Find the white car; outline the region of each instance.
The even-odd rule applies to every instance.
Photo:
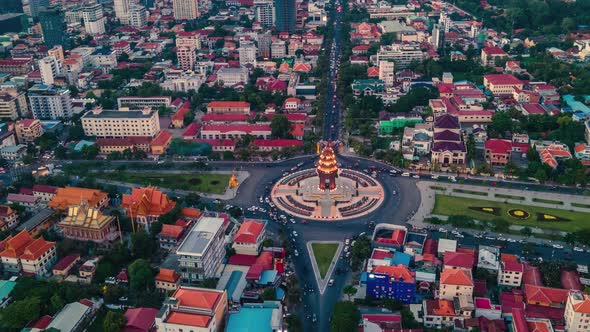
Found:
[[[350,239],[346,239],[345,241],[345,245],[348,246],[350,243]]]
[[[298,236],[298,233],[295,231],[294,230],[292,234],[296,237]]]
[[[552,247],[556,249],[562,249],[565,247],[559,244],[553,244]]]
[[[573,250],[577,252],[584,252],[584,249],[583,249],[579,247],[574,247]]]
[[[294,254],[295,256],[299,256],[299,254],[298,250],[294,250]]]
[[[296,223],[295,219],[291,218],[290,221],[293,225],[294,224]]]

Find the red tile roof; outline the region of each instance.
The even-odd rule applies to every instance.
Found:
[[[568,290],[555,288],[545,287],[526,284],[524,290],[527,303],[532,304],[536,304],[548,306],[553,305],[564,305],[567,299],[568,294]]]
[[[376,248],[374,248],[371,257],[371,259],[379,260],[383,260],[386,258],[392,258],[395,256],[390,251]]]
[[[235,254],[230,257],[227,263],[228,264],[233,265],[248,266],[252,266],[255,262],[256,264],[257,256],[251,255],[239,254]]]
[[[180,278],[180,274],[175,271],[170,269],[160,268],[159,273],[155,276],[155,280],[157,281],[161,281],[171,283],[176,283],[179,278]]]
[[[509,74],[489,74],[484,76],[484,79],[491,84],[496,85],[520,85],[524,83],[513,75]]]
[[[531,115],[542,115],[546,113],[546,111],[543,106],[537,103],[530,103],[526,104],[523,104],[521,105],[526,112]]]
[[[523,273],[524,269],[524,264],[516,262],[501,262],[503,271],[505,271],[518,272]]]
[[[125,194],[123,195],[122,200],[121,207],[126,210],[128,214],[131,213],[133,217],[140,216],[159,216],[168,212],[177,204],[171,200],[163,193],[152,187],[148,187],[146,188],[133,188],[131,195]]]
[[[235,132],[243,132],[247,133],[258,132],[270,132],[271,130],[270,125],[243,124],[207,124],[202,127],[202,132],[207,131],[217,131],[222,133]]]
[[[471,273],[465,270],[459,269],[446,269],[441,273],[440,280],[440,284],[458,285],[469,286],[473,286],[473,279]]]
[[[481,50],[485,53],[489,55],[498,56],[503,55],[507,56],[508,54],[502,49],[498,47],[485,47]]]
[[[455,316],[454,304],[453,301],[447,300],[426,300],[426,311],[428,315],[445,316]]]
[[[397,281],[402,281],[408,283],[414,283],[415,281],[414,276],[414,272],[411,272],[405,265],[399,264],[400,265],[384,266],[376,266],[372,272],[378,274],[383,274],[387,275],[391,278],[393,278]]]
[[[189,307],[195,308],[202,309],[214,310],[218,302],[222,298],[223,292],[212,290],[198,289],[187,287],[181,287],[176,290],[172,296],[178,300],[178,306]]]
[[[124,328],[123,326],[122,332],[149,332],[153,325],[159,309],[149,308],[129,308],[125,313],[126,322]]]
[[[560,278],[561,284],[561,285],[564,289],[580,291],[584,289],[580,281],[580,277],[577,271],[571,271],[563,270],[562,269]]]
[[[55,194],[59,188],[54,186],[46,185],[41,185],[37,184],[33,186],[33,192],[39,192],[44,193]]]
[[[502,292],[500,296],[500,302],[502,306],[502,310],[505,315],[511,313],[513,308],[517,308],[524,309],[525,306],[524,301],[524,296],[522,291],[514,289],[510,292]]]
[[[257,258],[255,263],[251,266],[246,275],[246,280],[258,280],[263,271],[268,270],[272,270],[274,267],[274,260],[273,253],[268,251],[263,251]]]
[[[395,229],[392,233],[391,238],[377,237],[374,242],[383,243],[394,245],[403,245],[404,243],[406,232],[405,230]]]
[[[487,150],[491,150],[491,153],[496,154],[510,154],[510,153],[512,149],[512,145],[511,141],[499,139],[489,139],[485,141],[485,149]]]
[[[224,114],[214,113],[210,113],[202,116],[201,119],[202,122],[245,122],[248,120],[249,116],[246,114]]]
[[[167,323],[174,324],[184,325],[188,326],[205,327],[209,326],[210,320],[211,322],[212,317],[205,315],[194,314],[190,313],[176,312],[171,312],[166,321]]]
[[[167,224],[163,224],[161,232],[160,231],[159,236],[168,237],[174,238],[178,240],[181,236],[184,230],[185,229],[181,226]]]
[[[247,220],[243,222],[235,236],[234,241],[238,243],[243,243],[256,244],[259,237],[265,227],[265,223],[252,220]]]
[[[57,270],[59,271],[64,270],[69,267],[77,260],[81,257],[77,254],[75,255],[68,255],[64,257],[55,264],[52,268],[53,270]]]
[[[520,308],[513,308],[511,312],[512,316],[513,331],[516,332],[529,332],[528,326],[526,320],[524,310]]]
[[[246,102],[238,101],[213,101],[208,104],[207,107],[214,107],[212,108],[219,107],[223,108],[230,107],[250,107],[250,103]]]
[[[466,269],[472,269],[474,265],[475,260],[473,255],[464,253],[447,251],[444,255],[444,266],[456,267]]]
[[[184,137],[193,137],[197,135],[201,127],[200,124],[196,123],[192,122],[194,123],[189,124],[186,128],[182,135]]]
[[[581,297],[581,300],[577,300],[577,301],[573,303],[573,310],[579,313],[590,314],[590,296],[587,294],[582,292],[578,292],[579,296],[577,297]]]
[[[161,130],[156,136],[150,143],[151,146],[161,146],[167,144],[172,137],[172,133],[166,130]]]

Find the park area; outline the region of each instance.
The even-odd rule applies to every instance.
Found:
[[[567,210],[501,202],[497,201],[481,200],[462,197],[456,197],[437,194],[434,208],[432,214],[436,215],[453,216],[461,215],[470,217],[477,220],[486,221],[491,221],[499,219],[503,219],[508,221],[512,224],[528,227],[535,227],[559,231],[572,232],[584,229],[590,228],[590,213],[579,212]]]
[[[141,173],[121,172],[102,173],[100,177],[108,180],[139,184],[145,186],[156,186],[175,190],[176,189],[213,194],[223,194],[228,186],[231,175],[227,174],[205,173],[194,174],[182,173],[178,174],[164,173],[155,173],[151,172]]]
[[[320,278],[325,278],[326,274],[335,255],[338,248],[338,243],[312,243],[311,245],[318,269],[320,273]]]

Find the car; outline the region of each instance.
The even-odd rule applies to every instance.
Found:
[[[300,167],[304,165],[304,164],[305,163],[301,162],[297,164],[297,167]]]
[[[574,247],[573,250],[577,252],[584,252],[584,249],[583,249],[579,247]]]
[[[296,224],[296,220],[292,218],[289,220],[292,224]]]
[[[295,249],[294,252],[294,254],[297,258],[299,255],[299,254],[298,250]]]
[[[347,246],[344,247],[344,252],[348,252],[349,248],[348,244]]]
[[[292,234],[296,237],[298,237],[298,233],[295,231],[293,231]]]
[[[352,241],[351,243],[351,247],[355,247],[354,246],[356,243],[356,241]]]
[[[345,241],[345,245],[348,246],[350,243],[350,239],[346,239]]]
[[[439,176],[437,175],[431,175],[431,179],[435,180],[439,179]]]
[[[453,182],[457,182],[456,178],[454,176],[450,176],[449,179]]]
[[[440,228],[437,230],[442,233],[446,233],[449,231],[447,230],[446,229],[441,227],[442,228]]]
[[[347,258],[350,257],[350,252],[347,252],[346,255]]]
[[[313,323],[317,322],[317,318],[315,312],[312,317],[312,321]]]
[[[333,286],[334,282],[334,279],[330,279],[328,283],[328,286]]]
[[[556,249],[563,249],[564,247],[563,245],[557,244],[553,244],[552,247]]]
[[[262,204],[263,202],[263,197],[261,196],[260,195],[259,202],[260,203]]]
[[[478,238],[483,238],[483,236],[481,234],[477,233],[473,235],[475,236],[473,237]]]
[[[296,171],[297,169],[297,167],[295,166],[290,169],[292,171]]]
[[[502,237],[498,237],[497,240],[500,241],[506,241],[506,238]]]
[[[420,179],[420,176],[417,174],[413,175],[412,177],[416,179]]]
[[[403,177],[409,177],[410,175],[410,173],[408,172],[404,172],[400,175]]]
[[[490,240],[496,240],[496,238],[490,236],[486,236],[485,239]]]
[[[511,238],[507,238],[507,241],[511,243],[513,243],[518,242],[516,240]]]

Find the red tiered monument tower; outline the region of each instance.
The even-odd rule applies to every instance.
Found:
[[[317,169],[317,173],[319,177],[319,186],[320,190],[334,190],[336,187],[336,178],[338,175],[338,170],[336,158],[334,151],[329,143],[321,151],[318,163]]]

